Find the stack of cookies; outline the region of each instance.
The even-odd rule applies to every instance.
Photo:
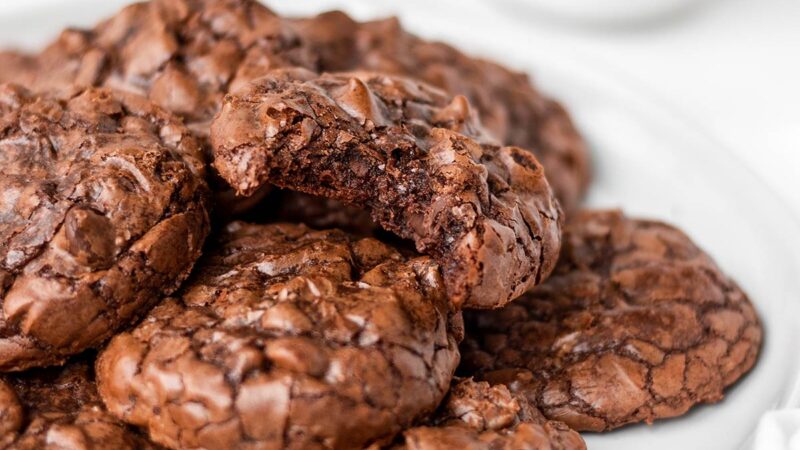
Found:
[[[0,53],[0,219],[0,448],[139,449],[583,449],[580,431],[604,432],[631,424],[682,415],[696,404],[714,402],[755,363],[763,335],[748,297],[684,233],[664,223],[626,217],[622,212],[583,210],[580,201],[591,180],[587,149],[562,106],[539,93],[524,75],[405,32],[394,19],[360,23],[337,11],[310,18],[282,18],[254,0],[154,0],[132,5],[89,30],[68,29],[39,54]]]

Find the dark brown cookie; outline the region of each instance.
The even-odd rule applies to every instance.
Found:
[[[408,79],[368,73],[324,75],[318,77],[306,71],[278,71],[255,82],[250,87],[228,97],[213,124],[211,140],[219,173],[241,193],[247,194],[268,183],[365,207],[383,228],[416,243],[417,250],[432,256],[440,263],[449,295],[456,306],[492,308],[509,302],[546,277],[554,266],[560,243],[561,212],[537,160],[527,151],[477,141],[484,136],[463,95],[451,99],[438,90]]]
[[[0,370],[7,371],[58,363],[68,356],[101,343],[116,330],[141,316],[151,304],[177,288],[197,259],[209,226],[205,203],[207,191],[200,172],[204,171],[199,147],[190,132],[168,114],[139,97],[97,89],[83,90],[64,102],[33,96],[14,85],[0,85],[0,189],[3,194],[0,203]]]
[[[167,110],[183,118],[189,128],[204,142],[208,135],[209,122],[219,108],[225,94],[276,67],[289,66],[317,67],[316,60],[284,20],[255,0],[156,0],[132,4],[90,30],[67,29],[40,54],[28,55],[7,52],[0,54],[0,81],[13,81],[37,92],[46,92],[62,97],[70,97],[79,86],[103,86],[140,94]],[[250,209],[267,191],[248,199],[236,198],[212,172],[210,182],[218,197],[219,211],[234,213]]]
[[[563,108],[537,91],[525,76],[488,61],[472,58],[445,44],[425,41],[404,31],[395,18],[359,24],[340,12],[327,13],[311,19],[284,20],[254,0],[153,0],[132,5],[90,30],[69,29],[39,54],[28,55],[12,52],[0,52],[0,80],[21,83],[32,90],[71,95],[76,86],[107,86],[143,94],[164,108],[182,116],[190,127],[202,137],[208,134],[208,122],[218,110],[223,95],[277,67],[299,66],[318,71],[369,70],[412,76],[438,86],[453,94],[464,94],[476,105],[484,122],[502,142],[531,149],[543,163],[555,191],[567,210],[572,210],[586,189],[591,174],[586,148]],[[239,210],[253,204],[237,202]]]
[[[297,224],[251,225],[234,221],[223,231],[215,250],[203,259],[179,298],[165,300],[133,331],[116,336],[99,358],[97,366],[100,394],[111,412],[126,421],[146,428],[153,440],[173,448],[358,448],[393,438],[396,433],[434,410],[446,393],[459,358],[457,344],[462,332],[459,314],[450,312],[438,268],[429,257],[406,258],[375,239],[356,240],[339,231],[313,231]]]
[[[574,210],[588,187],[591,171],[587,148],[563,107],[537,90],[526,76],[489,61],[473,58],[444,43],[426,41],[403,30],[398,20],[394,18],[363,23],[355,22],[343,13],[334,11],[313,18],[296,20],[294,23],[306,44],[318,58],[320,71],[369,70],[411,76],[435,85],[454,95],[459,94],[465,95],[480,113],[481,120],[501,142],[532,150],[545,168],[548,179],[566,211]]]
[[[25,373],[0,377],[0,448],[9,450],[64,449],[83,449],[132,450],[161,448],[150,442],[137,431],[132,429],[109,414],[105,409],[97,393],[90,360],[84,357],[61,368],[35,369]]]
[[[368,211],[327,198],[314,196],[295,191],[277,189],[273,189],[262,206],[252,210],[252,215],[256,217],[256,221],[302,223],[316,229],[338,228],[358,236],[369,236],[374,235],[381,229],[373,221]]]
[[[473,450],[585,450],[586,446],[582,438],[575,432],[562,423],[548,420],[522,396],[511,392],[504,386],[464,379],[455,382],[439,410],[427,424],[406,430],[403,434],[402,443],[394,446],[394,450],[448,450],[452,449]]]
[[[585,211],[572,218],[565,231],[561,258],[554,273],[547,281],[503,310],[472,314],[467,318],[468,339],[463,346],[465,374],[474,374],[493,383],[506,383],[513,391],[522,392],[551,419],[560,420],[577,430],[602,431],[637,422],[679,416],[695,404],[722,400],[724,387],[731,385],[755,364],[763,332],[752,305],[736,284],[720,272],[716,264],[681,231],[659,222],[629,219],[617,211]]]
[[[220,108],[224,94],[276,67],[285,66],[317,67],[316,61],[285,21],[257,1],[249,0],[155,0],[132,4],[90,30],[67,29],[41,53],[34,55],[4,54],[3,59],[11,62],[11,67],[0,69],[0,80],[18,82],[35,91],[72,95],[76,86],[104,86],[141,94],[165,109],[183,117],[192,129],[204,137],[208,132],[208,122]]]

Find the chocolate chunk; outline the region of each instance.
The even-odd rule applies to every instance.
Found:
[[[104,449],[125,450],[156,449],[161,447],[151,443],[141,434],[115,418],[106,411],[97,393],[93,377],[92,362],[88,357],[83,356],[61,368],[35,369],[25,373],[0,377],[0,447],[7,450],[64,449]]]
[[[0,370],[7,371],[59,363],[68,356],[101,343],[117,330],[138,318],[156,301],[177,288],[197,259],[209,226],[206,205],[207,188],[202,180],[205,168],[201,151],[194,137],[175,118],[140,97],[96,88],[79,91],[64,102],[33,95],[14,85],[0,85],[0,160],[4,169],[0,177],[0,274]]]
[[[297,224],[253,225],[233,221],[225,228],[212,252],[204,257],[178,297],[165,300],[133,331],[116,336],[97,361],[100,394],[111,412],[125,421],[146,428],[153,440],[169,447],[218,449],[252,447],[277,448],[359,448],[391,439],[399,431],[432,412],[444,397],[458,361],[457,341],[462,337],[460,314],[450,311],[437,265],[428,257],[407,258],[375,239],[356,240],[339,231],[314,231]]]
[[[502,143],[519,146],[532,151],[545,168],[548,179],[566,211],[573,212],[588,187],[591,169],[587,148],[564,108],[558,103],[546,97],[533,86],[526,75],[512,71],[493,62],[471,57],[444,43],[426,41],[402,29],[398,20],[393,18],[362,23],[355,22],[343,13],[334,11],[312,18],[295,20],[294,24],[306,44],[319,59],[320,71],[371,70],[414,77],[435,85],[454,95],[462,94],[479,110],[481,120]]]
[[[537,160],[526,150],[481,142],[486,138],[463,97],[450,98],[434,88],[407,79],[367,73],[340,74],[316,76],[305,70],[278,71],[251,84],[248,88],[228,97],[213,124],[211,139],[217,168],[222,176],[241,193],[248,194],[268,183],[365,207],[383,228],[415,243],[418,250],[434,257],[440,263],[450,299],[458,306],[486,308],[498,307],[512,300],[546,277],[554,265],[560,243],[561,212]]]
[[[550,418],[562,421],[576,430],[605,431],[633,423],[683,415],[694,404],[721,401],[724,388],[732,384],[754,365],[760,346],[763,331],[750,301],[736,284],[720,272],[716,264],[683,233],[664,223],[626,218],[618,211],[587,211],[573,217],[565,230],[562,254],[554,274],[543,284],[504,309],[467,316],[468,338],[463,347],[464,371],[495,383],[503,383],[524,394]]]
[[[586,446],[582,438],[575,432],[562,423],[547,419],[521,395],[512,393],[503,385],[493,385],[468,379],[455,382],[439,411],[424,425],[407,430],[403,433],[402,442],[392,448],[399,450],[445,450],[454,449],[477,450],[585,450]]]

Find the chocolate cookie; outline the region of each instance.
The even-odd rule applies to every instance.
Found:
[[[462,332],[459,314],[451,313],[436,264],[429,257],[406,258],[375,239],[356,240],[339,231],[313,231],[303,226],[286,224],[252,225],[234,221],[225,228],[213,253],[203,258],[179,297],[165,300],[133,331],[116,336],[99,358],[97,366],[100,394],[111,412],[126,421],[146,428],[153,440],[173,448],[358,448],[391,439],[396,433],[434,410],[446,393],[459,358],[457,344]]]
[[[264,201],[263,207],[252,209],[252,215],[256,217],[256,221],[302,223],[316,229],[338,228],[358,236],[373,236],[380,232],[380,227],[374,223],[368,211],[327,198],[314,196],[295,191],[274,189]]]
[[[38,55],[6,54],[4,58],[14,64],[7,69],[0,69],[0,80],[18,82],[33,90],[71,95],[76,86],[105,86],[141,94],[165,109],[183,117],[193,130],[204,136],[208,134],[208,123],[220,107],[224,94],[276,67],[285,66],[317,67],[316,60],[284,20],[255,0],[154,0],[130,5],[90,30],[67,29],[52,43]]]
[[[208,134],[208,122],[218,110],[223,95],[277,67],[299,66],[322,72],[365,69],[416,77],[440,87],[453,94],[464,94],[477,106],[485,123],[501,141],[533,150],[547,169],[548,177],[565,208],[571,211],[586,189],[591,174],[586,148],[563,108],[537,91],[525,76],[488,61],[472,58],[445,44],[428,42],[404,31],[395,18],[358,24],[341,12],[326,13],[314,18],[284,20],[254,0],[153,0],[132,5],[90,30],[69,29],[38,55],[27,55],[11,52],[0,53],[0,80],[20,83],[34,90],[71,95],[75,86],[108,86],[149,96],[152,101],[184,118],[189,126],[202,137]]]
[[[204,142],[208,135],[209,122],[219,109],[225,94],[276,67],[289,66],[317,67],[316,60],[284,20],[254,0],[155,0],[133,4],[89,30],[67,29],[51,44],[38,55],[25,55],[9,52],[0,55],[0,81],[12,81],[38,92],[46,92],[62,97],[70,97],[80,86],[103,86],[140,94],[169,111],[183,118],[188,127]],[[227,213],[237,213],[251,208],[267,191],[262,191],[248,199],[236,198],[212,172],[210,182],[218,197],[219,211]]]
[[[526,150],[478,142],[484,136],[463,95],[450,99],[440,91],[409,79],[366,73],[314,75],[306,71],[279,71],[228,97],[213,124],[211,138],[217,170],[239,193],[248,194],[268,183],[365,207],[380,226],[402,237],[414,241],[418,250],[434,257],[441,266],[449,296],[456,306],[495,308],[509,302],[546,277],[554,265],[560,243],[561,212],[537,160]]]
[[[562,423],[548,420],[521,395],[513,394],[504,386],[464,379],[454,383],[447,397],[434,417],[426,425],[412,428],[403,433],[402,443],[394,446],[394,450],[447,450],[452,449],[475,450],[585,450],[586,446],[582,438],[575,432]]]
[[[363,23],[357,23],[343,13],[335,11],[312,18],[293,21],[300,35],[319,59],[320,71],[371,70],[414,77],[435,85],[454,95],[464,94],[480,113],[481,120],[501,142],[532,150],[544,167],[549,181],[566,211],[574,210],[588,187],[591,169],[587,148],[563,107],[537,90],[526,76],[489,61],[473,58],[444,43],[426,41],[402,29],[398,20],[394,18]]]
[[[109,414],[105,409],[96,391],[91,364],[85,357],[60,368],[36,369],[22,374],[0,377],[0,448],[8,450],[63,449],[98,449],[121,450],[155,449],[160,447],[151,443],[137,431],[132,429]]]
[[[3,194],[0,203],[0,370],[7,371],[59,363],[68,356],[101,343],[115,331],[140,317],[155,301],[178,287],[197,259],[208,229],[208,216],[205,205],[207,190],[202,179],[203,162],[199,147],[190,132],[168,114],[139,97],[97,89],[82,90],[64,102],[36,96],[12,85],[0,85],[0,189]]]
[[[605,431],[632,423],[682,415],[694,404],[721,401],[723,389],[736,381],[755,364],[763,333],[751,302],[735,283],[721,273],[713,261],[680,231],[664,223],[626,218],[618,211],[587,211],[575,216],[565,230],[563,251],[554,274],[543,284],[502,310],[472,314],[467,319],[468,338],[463,347],[465,372],[496,383],[503,383],[524,394],[551,419],[560,420],[576,430]]]

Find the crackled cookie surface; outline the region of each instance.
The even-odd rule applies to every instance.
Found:
[[[316,59],[283,19],[255,0],[153,0],[129,5],[112,17],[87,30],[68,29],[39,54],[29,55],[12,52],[0,52],[0,80],[18,83],[36,92],[45,92],[61,97],[69,97],[82,86],[103,86],[143,95],[159,106],[181,117],[205,147],[211,118],[218,112],[224,95],[275,68],[287,66],[317,67]],[[224,214],[248,210],[263,197],[267,190],[258,192],[248,198],[237,198],[212,171],[208,180],[217,197],[217,210]]]
[[[76,86],[107,86],[143,94],[159,105],[183,117],[191,128],[202,137],[208,134],[208,122],[218,110],[223,95],[278,67],[303,67],[321,72],[365,69],[420,78],[453,94],[465,94],[480,112],[481,119],[501,142],[531,149],[542,162],[556,193],[568,212],[574,208],[588,185],[590,170],[586,148],[563,108],[537,91],[525,76],[488,61],[472,58],[445,44],[425,41],[404,31],[395,19],[358,23],[338,11],[307,19],[283,19],[255,0],[153,0],[128,6],[113,17],[88,30],[67,29],[40,54],[30,55],[0,51],[0,80],[20,83],[33,90],[70,95]]]
[[[405,431],[402,436],[402,443],[395,446],[394,450],[445,450],[452,449],[475,450],[585,450],[585,443],[579,435],[562,423],[547,419],[522,396],[511,392],[503,385],[493,385],[468,379],[455,381],[439,410],[424,426],[415,427]]]
[[[126,421],[146,428],[154,441],[173,448],[358,448],[388,440],[419,418],[431,413],[444,397],[459,359],[457,342],[461,337],[460,315],[450,312],[437,266],[429,257],[406,258],[375,239],[356,240],[339,231],[314,231],[297,224],[254,225],[234,221],[221,234],[215,250],[203,258],[179,297],[165,300],[133,331],[116,336],[100,357],[97,366],[100,394],[111,412]]]
[[[4,53],[2,59],[11,63],[5,68],[0,68],[0,80],[17,82],[33,90],[70,95],[76,86],[105,86],[141,94],[160,106],[184,118],[191,128],[202,136],[207,135],[207,123],[219,109],[224,94],[276,67],[285,66],[315,67],[315,59],[303,46],[299,38],[282,19],[258,2],[251,0],[153,0],[129,5],[113,16],[89,30],[67,29],[41,53],[34,55]]]
[[[545,168],[548,179],[566,211],[574,210],[589,184],[591,168],[586,146],[563,107],[537,90],[526,76],[489,61],[473,58],[444,43],[427,41],[405,31],[395,18],[362,23],[355,22],[343,13],[335,11],[312,18],[297,20],[293,22],[299,34],[317,57],[321,71],[370,70],[418,78],[441,88],[453,95],[465,95],[480,113],[481,122],[504,144],[517,145],[533,152]]]
[[[90,359],[83,357],[60,368],[35,369],[21,374],[0,376],[0,448],[11,450],[62,449],[97,449],[120,450],[154,449],[159,447],[149,442],[142,434],[107,413],[97,393],[93,378],[93,371]]]
[[[306,71],[279,71],[226,98],[222,111],[213,123],[211,139],[217,168],[223,177],[241,193],[247,194],[269,183],[367,208],[375,221],[387,230],[413,241],[419,251],[431,255],[440,263],[450,298],[458,306],[489,308],[506,304],[546,277],[555,263],[560,243],[561,213],[539,163],[528,151],[481,142],[484,135],[466,99],[461,95],[451,99],[435,88],[408,79],[369,73],[359,73],[316,76]]]
[[[468,338],[463,347],[465,372],[496,383],[505,383],[515,391],[523,393],[551,419],[560,420],[577,430],[604,431],[632,423],[682,415],[694,404],[721,401],[724,388],[733,383],[754,365],[760,346],[763,331],[748,297],[682,232],[664,223],[626,218],[619,211],[586,211],[574,217],[565,229],[563,253],[554,274],[543,284],[502,310],[468,316]]]
[[[64,102],[33,95],[14,85],[0,85],[0,193],[0,370],[7,371],[57,363],[108,338],[116,330],[141,316],[154,302],[178,287],[196,261],[208,230],[202,157],[198,145],[188,131],[168,114],[140,98],[98,89],[82,90]]]

